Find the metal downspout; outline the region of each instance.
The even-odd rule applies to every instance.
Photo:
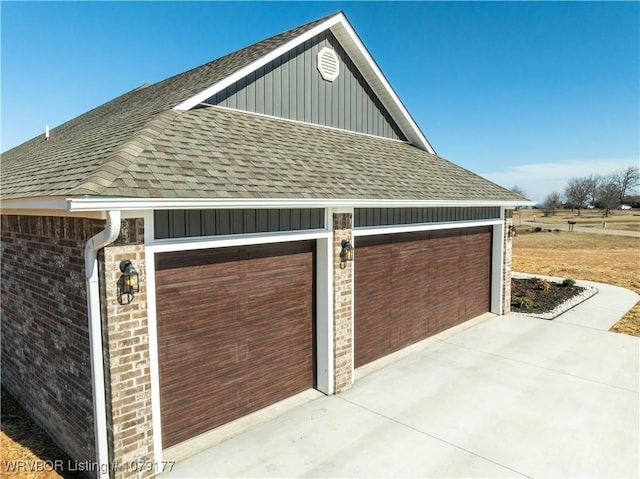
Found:
[[[87,288],[87,299],[93,393],[94,425],[97,464],[96,469],[99,478],[109,478],[109,461],[105,393],[102,332],[101,311],[100,300],[98,266],[97,256],[99,250],[116,240],[120,232],[121,211],[109,211],[105,229],[88,240],[85,247],[85,261]]]

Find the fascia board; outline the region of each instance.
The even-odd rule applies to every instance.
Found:
[[[133,210],[209,209],[235,209],[256,208],[260,209],[277,208],[324,208],[347,207],[356,208],[431,207],[457,207],[490,206],[509,208],[536,204],[530,201],[470,200],[398,200],[362,199],[358,200],[340,199],[233,199],[168,198],[124,198],[91,197],[67,199],[66,211],[73,212],[116,210],[124,211]]]
[[[67,205],[66,197],[35,197],[31,198],[26,198],[8,199],[0,200],[0,208],[3,212],[6,210],[59,210],[66,211],[66,203]]]
[[[0,210],[3,215],[30,216],[78,217],[84,218],[105,219],[105,214],[104,209],[89,210],[80,212],[70,212],[67,208],[67,197],[35,197],[31,198],[10,199],[0,200]]]
[[[102,210],[96,210],[77,212],[69,212],[65,210],[53,209],[55,210],[45,209],[16,209],[6,208],[8,209],[2,209],[2,215],[23,216],[57,217],[81,218],[102,219],[106,219],[106,211]],[[135,218],[138,216],[132,216],[131,214],[127,216],[123,216],[124,219],[130,217]]]

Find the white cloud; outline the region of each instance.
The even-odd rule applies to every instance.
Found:
[[[552,191],[558,191],[562,193],[566,185],[571,178],[584,177],[592,174],[607,175],[615,171],[640,164],[640,159],[601,159],[599,160],[575,161],[567,161],[555,163],[545,163],[529,164],[512,166],[501,172],[480,173],[484,177],[507,188],[517,185],[522,188],[530,199],[540,202]]]

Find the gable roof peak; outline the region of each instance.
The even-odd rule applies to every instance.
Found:
[[[215,66],[218,73],[224,71],[227,75],[218,75],[214,80],[213,77],[208,85],[172,107],[177,110],[190,110],[216,94],[308,40],[327,30],[331,31],[399,127],[410,143],[430,153],[436,153],[397,95],[342,11],[335,13],[290,30],[237,51],[194,70],[200,74],[210,66]]]

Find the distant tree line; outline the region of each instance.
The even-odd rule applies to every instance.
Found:
[[[605,176],[592,175],[570,179],[564,189],[563,193],[556,191],[551,192],[544,200],[543,207],[546,215],[554,215],[557,209],[564,205],[577,210],[579,216],[583,208],[590,207],[602,208],[607,216],[618,206],[625,203],[625,199],[640,185],[640,168],[632,166],[625,169],[615,171]]]

